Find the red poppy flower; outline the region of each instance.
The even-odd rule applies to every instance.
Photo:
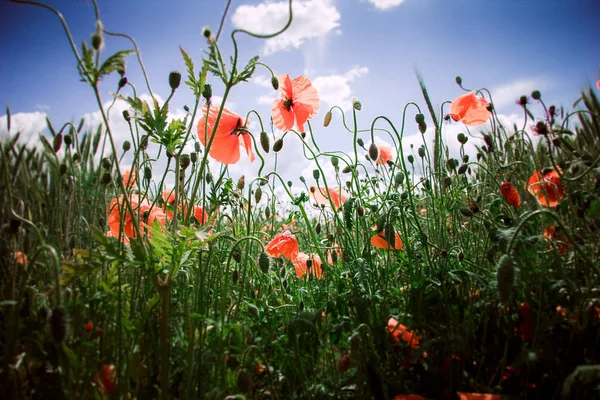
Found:
[[[407,328],[405,325],[399,324],[397,320],[393,318],[389,318],[386,330],[391,333],[392,338],[395,343],[399,343],[401,338],[403,340],[413,348],[418,348],[420,343],[423,338]]]
[[[520,206],[521,200],[518,192],[512,183],[504,181],[500,185],[500,192],[503,197],[509,205],[516,207]]]
[[[543,233],[544,237],[551,241],[555,241],[558,242],[558,253],[563,255],[571,248],[569,240],[565,236],[558,234],[555,226],[551,225],[545,229]]]
[[[304,132],[304,124],[318,112],[319,106],[319,97],[317,92],[308,78],[304,76],[297,77],[292,80],[288,74],[278,76],[279,84],[281,91],[281,97],[273,101],[271,114],[274,125],[281,131],[286,132],[292,129],[295,122],[299,132]]]
[[[125,187],[126,188],[130,188],[134,187],[136,182],[137,176],[136,170],[132,168],[131,169],[127,169],[123,174],[123,183]]]
[[[457,392],[458,396],[459,396],[459,400],[502,400],[502,396],[500,395],[487,394],[475,393],[471,393]]]
[[[488,109],[489,105],[488,101],[482,97],[477,97],[474,92],[470,92],[461,96],[460,96],[453,101],[450,106],[450,116],[456,121],[460,121],[469,126],[476,126],[483,125],[489,118],[491,114]]]
[[[310,189],[311,195],[317,204],[321,205],[330,206],[329,198],[331,200],[336,208],[337,210],[347,199],[347,197],[342,189],[343,188],[336,189],[330,188],[327,190],[323,187],[319,187],[311,186]]]
[[[297,276],[300,278],[307,274],[314,274],[318,279],[322,279],[322,267],[321,269],[322,262],[319,256],[314,254],[310,255],[302,252],[297,254],[297,256],[291,260],[296,272]],[[310,268],[308,267],[308,263],[309,259],[311,261]]]
[[[265,248],[265,250],[269,256],[276,258],[282,256],[290,260],[295,260],[299,252],[298,242],[294,234],[287,230],[274,236],[272,240],[269,242]]]
[[[520,304],[519,315],[520,317],[519,334],[522,340],[526,341],[530,341],[533,336],[533,326],[530,308],[529,304],[525,302]]]
[[[253,162],[255,158],[252,147],[252,140],[249,133],[245,132],[246,127],[243,118],[238,114],[224,108],[219,123],[214,134],[214,138],[209,153],[212,158],[225,164],[234,164],[238,162],[240,158],[240,146],[244,147],[251,162]],[[201,143],[206,146],[210,140],[216,121],[219,111],[219,107],[211,105],[207,115],[207,105],[203,105],[202,116],[199,121],[197,127],[198,137]],[[205,126],[208,118],[208,128],[205,132]]]
[[[94,327],[94,325],[92,321],[90,321],[84,325],[84,330],[88,333],[92,331]]]
[[[382,165],[387,164],[388,161],[392,161],[393,159],[393,150],[391,147],[384,145],[379,144],[377,147],[379,151],[379,156],[376,162],[377,164],[381,164]]]
[[[394,250],[394,249],[399,251],[403,249],[403,243],[398,233],[395,231],[395,243],[393,248],[386,240],[384,235],[384,231],[382,230],[375,235],[371,237],[370,243],[375,247],[385,249],[390,249]]]
[[[200,206],[196,205],[194,208],[194,215],[196,219],[201,223],[199,224],[204,224],[207,220],[208,222],[208,215]]]
[[[95,380],[100,386],[100,392],[108,395],[116,393],[116,384],[115,380],[117,375],[115,366],[111,364],[105,364],[96,375]]]
[[[158,221],[162,225],[166,224],[167,215],[158,207],[151,207],[150,203],[146,200],[140,202],[138,195],[132,195],[130,199],[133,211],[137,214],[139,209],[140,220],[144,220],[140,224],[141,229],[144,225],[145,220],[149,226],[153,225],[154,221]],[[126,207],[124,200],[124,195],[120,195],[119,199],[112,199],[108,211],[108,217],[109,235],[118,239],[121,226],[121,210]],[[123,233],[123,240],[127,243],[129,239],[135,237],[135,231],[131,214],[127,211],[124,212]]]
[[[527,190],[536,197],[540,205],[547,207],[556,207],[563,198],[564,196],[564,189],[557,171],[553,170],[544,174],[537,171],[529,178]]]
[[[18,252],[13,253],[13,257],[16,263],[24,267],[27,267],[28,265],[28,259],[26,255],[22,252],[20,251],[16,251]]]

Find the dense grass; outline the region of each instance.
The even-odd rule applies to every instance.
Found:
[[[413,103],[406,106],[399,127],[383,116],[374,121],[361,121],[359,103],[354,103],[351,125],[333,108],[325,122],[343,125],[353,139],[353,154],[320,152],[318,145],[319,131],[327,129],[312,121],[304,134],[294,129],[285,134],[261,124],[262,133],[250,132],[257,162],[275,156],[287,134],[301,138],[306,157],[317,162],[313,177],[300,177],[305,190],[293,193],[276,171],[261,167],[258,178],[232,181],[226,165],[213,160],[207,149],[219,143],[199,144],[194,122],[211,99],[209,82],[222,80],[226,87],[223,103],[234,86],[244,83],[262,64],[253,58],[243,66],[236,53],[228,64],[213,37],[207,33],[208,52],[198,68],[182,49],[188,70],[186,83],[197,99],[183,120],[167,120],[167,105],[179,86],[178,72],[169,77],[173,91],[164,105],[143,103],[128,82],[121,80],[131,137],[120,149],[107,121],[94,129],[68,124],[57,130],[48,122],[49,137],[40,134],[39,147],[24,147],[14,138],[0,144],[1,239],[0,378],[3,398],[226,398],[386,398],[413,393],[429,398],[457,398],[457,392],[496,393],[511,398],[592,398],[600,395],[596,368],[585,368],[599,363],[600,306],[599,289],[600,104],[593,90],[585,91],[572,112],[546,105],[539,91],[518,99],[525,121],[522,127],[502,125],[493,110],[493,100],[485,89],[477,92],[491,103],[490,123],[484,131],[467,128],[457,139],[461,144],[460,159],[453,159],[441,137],[447,123],[448,107],[434,111],[422,81],[425,108]],[[129,53],[101,54],[97,41],[109,38],[98,24],[98,32],[77,54],[81,76],[99,101],[100,78],[109,74],[126,75],[122,62]],[[308,264],[268,255],[264,246],[287,229],[295,235],[300,251],[310,255]],[[362,126],[394,143],[397,156],[381,164],[376,162],[383,150],[357,138]],[[424,135],[422,147],[407,152],[402,146],[403,132],[417,128],[426,133],[427,123],[435,127],[434,140]],[[346,198],[337,205],[333,194],[317,205],[312,186],[344,191]],[[130,157],[137,175],[124,181],[123,157]],[[479,142],[476,160],[467,156],[469,141]],[[169,161],[160,171],[150,149]],[[510,183],[521,199],[517,202],[504,182]],[[194,152],[186,153],[185,144],[197,141]],[[571,386],[570,373],[584,378]],[[325,179],[333,167],[335,181]],[[176,187],[165,187],[170,176]],[[207,214],[194,214],[196,205]]]

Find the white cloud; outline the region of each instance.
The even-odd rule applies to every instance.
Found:
[[[320,100],[331,106],[337,105],[345,111],[351,109],[352,105],[351,103],[352,91],[350,84],[352,82],[356,79],[367,74],[369,68],[356,66],[351,69],[346,73],[342,75],[332,75],[316,77],[312,82],[319,94]]]
[[[262,95],[257,98],[257,102],[262,105],[271,105],[275,99],[276,97],[277,96],[269,95]]]
[[[339,27],[341,15],[330,0],[299,0],[293,2],[293,21],[287,30],[283,33],[266,41],[263,50],[263,54],[267,55],[292,48],[298,49],[309,39],[320,38]],[[245,29],[258,34],[269,34],[277,32],[285,26],[289,17],[289,6],[287,1],[281,2],[267,2],[254,5],[241,5],[235,11],[232,17],[232,22],[235,27]]]
[[[542,90],[548,88],[548,80],[541,77],[535,77],[515,81],[502,85],[496,87],[491,90],[492,97],[495,109],[499,109],[512,103],[513,104],[518,100],[520,96],[525,95],[529,96],[533,90]]]
[[[261,75],[259,75],[254,77],[251,81],[253,83],[259,86],[266,88],[272,88],[271,78],[267,76]]]
[[[375,6],[378,10],[385,11],[397,6],[398,6],[405,2],[407,0],[368,0],[369,2]]]
[[[4,140],[9,138],[13,138],[17,131],[20,135],[19,138],[19,142],[29,144],[33,141],[36,141],[39,134],[46,130],[47,126],[46,122],[47,114],[44,112],[34,111],[36,112],[11,114],[11,127],[10,132],[8,131],[7,120],[7,115],[0,116],[0,140]]]

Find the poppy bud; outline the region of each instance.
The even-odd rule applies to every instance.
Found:
[[[408,155],[407,158],[408,162],[411,164],[415,163],[414,162],[414,157],[412,155]]]
[[[270,265],[270,258],[267,253],[263,251],[260,255],[259,258],[259,266],[260,268],[263,273],[267,273],[269,269]]]
[[[455,80],[458,85],[462,85],[462,78],[460,76],[456,76]]]
[[[61,135],[60,133],[56,135],[53,140],[53,149],[57,154],[60,149],[62,145],[63,139],[62,133]]]
[[[332,165],[335,167],[337,167],[339,165],[339,161],[338,157],[334,156],[332,156],[331,161]]]
[[[541,92],[539,90],[535,90],[531,92],[531,97],[536,100],[540,100],[541,96]]]
[[[291,188],[292,186],[292,181],[287,181],[287,186]]]
[[[356,210],[357,214],[359,217],[363,217],[364,215],[364,209],[361,205],[357,206]]]
[[[278,152],[282,149],[283,145],[283,139],[279,139],[277,140],[276,140],[273,146],[273,150],[274,152]]]
[[[422,158],[426,157],[425,156],[425,149],[422,145],[421,147],[419,147],[418,151],[418,155]]]
[[[262,148],[265,153],[269,153],[270,147],[270,140],[268,134],[264,131],[263,130],[260,134],[260,143]]]
[[[266,207],[265,210],[265,217],[268,219],[270,219],[271,215],[271,211],[270,207]]]
[[[234,285],[237,284],[237,283],[239,279],[239,273],[237,269],[232,272],[232,281]],[[239,253],[234,250],[233,255],[234,260],[239,263],[241,262],[241,252],[239,252]],[[239,262],[238,260],[239,257]]]
[[[212,35],[212,31],[211,31],[210,27],[206,26],[202,28],[202,33],[205,38],[210,39]]]
[[[255,191],[254,194],[255,202],[258,204],[260,201],[262,197],[262,190],[259,185]]]
[[[199,142],[195,142],[194,144],[195,152],[200,152],[201,149],[200,144]]]
[[[128,110],[123,110],[122,114],[123,114],[124,119],[128,122],[130,122],[130,116]]]
[[[461,207],[459,210],[462,215],[466,217],[471,217],[474,215],[473,211],[469,208],[465,207]]]
[[[242,175],[239,179],[237,183],[237,187],[239,190],[243,190],[245,186],[245,175]]]
[[[509,205],[516,207],[520,206],[520,197],[518,192],[512,183],[504,181],[500,185],[500,192],[503,197]]]
[[[464,174],[467,170],[468,166],[468,164],[462,164],[459,168],[457,172],[460,175]]]
[[[131,147],[131,143],[128,141],[124,141],[123,145],[122,147],[125,152],[129,151]]]
[[[425,118],[423,114],[419,113],[420,114],[416,114],[415,119],[416,123],[419,124],[423,123],[425,120]]]
[[[192,163],[196,163],[197,161],[197,153],[193,152],[190,155],[190,159]]]
[[[128,81],[127,77],[123,77],[119,80],[118,87],[120,89],[121,89],[127,85]]]
[[[232,250],[231,253],[232,258],[238,263],[241,263],[241,256],[242,258],[241,250],[239,246],[235,246]],[[235,279],[236,281],[238,280],[236,279]],[[236,272],[235,270],[234,272]]]
[[[353,97],[352,100],[352,105],[355,110],[360,111],[362,108],[361,102],[355,97]]]
[[[324,119],[324,127],[328,127],[329,126],[332,119],[332,115],[331,111],[328,111],[325,116]]]
[[[182,154],[180,160],[181,167],[183,170],[187,169],[190,164],[191,160],[190,159],[190,155],[188,154]]]
[[[169,75],[169,84],[172,90],[176,90],[179,86],[181,81],[181,73],[177,71],[171,71]]]
[[[357,139],[357,143],[360,147],[364,147],[364,141],[360,138]]]
[[[103,39],[101,35],[97,32],[93,34],[91,38],[92,47],[97,51],[99,51],[101,48],[103,43]]]
[[[343,356],[338,359],[338,370],[341,372],[345,372],[349,369],[350,365],[350,358],[347,356]]]
[[[63,343],[67,335],[69,322],[68,317],[65,311],[62,307],[57,307],[52,310],[50,321],[50,328],[53,340],[59,344]],[[58,287],[56,290],[60,290]]]
[[[64,136],[63,140],[65,144],[65,145],[70,146],[72,143],[72,136],[68,134]]]
[[[247,369],[241,369],[236,375],[236,383],[238,387],[242,393],[246,393],[250,392],[253,383],[252,381],[252,377],[250,373]]]
[[[80,157],[79,153],[74,153],[72,156],[72,160],[75,164],[76,163],[79,161]]]
[[[112,181],[112,177],[110,173],[107,172],[103,174],[101,182],[106,185],[108,184]]]
[[[300,176],[299,179],[302,183],[305,183],[305,178],[302,176]]]
[[[212,95],[212,88],[210,84],[205,84],[203,88],[202,95],[207,101],[211,99]]]
[[[403,182],[405,177],[403,173],[402,172],[398,172],[395,176],[394,181],[396,186],[400,186]]]
[[[315,232],[317,233],[318,236],[321,232],[321,224],[319,223],[318,222],[315,228]]]
[[[496,277],[497,283],[497,287],[499,298],[502,303],[506,303],[510,298],[511,292],[513,287],[515,274],[514,267],[514,263],[511,257],[505,254],[499,259],[498,264]]]
[[[142,150],[146,150],[148,146],[148,135],[143,135],[140,141],[140,147]]]
[[[349,165],[347,165],[342,171],[342,173],[350,173],[352,171],[352,167]]]
[[[426,132],[427,128],[427,124],[424,122],[418,124],[419,130],[423,135]]]
[[[66,164],[62,163],[59,168],[59,172],[62,177],[65,173],[66,173],[68,168]]]
[[[467,143],[468,139],[468,137],[463,133],[459,133],[457,136],[457,140],[463,145]]]
[[[470,155],[467,154],[463,155],[462,159],[463,163],[468,163],[469,161],[469,156]]]
[[[450,171],[455,170],[458,165],[458,160],[451,158],[452,159],[448,159],[446,163],[447,165],[447,167]]]
[[[369,148],[368,152],[369,156],[373,161],[377,161],[379,157],[379,150],[377,146],[373,143],[372,143]]]
[[[463,252],[461,252],[463,251],[459,252],[457,258],[459,262],[462,262],[464,260],[464,256],[465,257]]]
[[[278,90],[279,88],[279,81],[277,77],[273,76],[272,75],[271,82],[272,86],[274,90]]]

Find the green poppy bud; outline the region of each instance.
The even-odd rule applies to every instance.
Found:
[[[262,131],[260,134],[260,141],[259,139],[262,148],[265,153],[269,153],[270,149],[270,139],[268,135],[265,131]]]
[[[425,120],[425,118],[423,114],[419,113],[420,114],[416,114],[415,119],[417,124],[420,124],[424,122]]]
[[[210,100],[212,96],[212,88],[210,84],[205,84],[203,88],[202,95],[206,100]]]
[[[468,139],[468,137],[463,133],[459,133],[457,136],[457,140],[463,145],[467,143]]]
[[[274,90],[278,90],[279,88],[279,81],[277,77],[273,76],[272,75],[271,82],[272,86]]]
[[[131,143],[128,141],[124,141],[123,145],[122,147],[125,152],[129,151],[131,147]]]
[[[187,169],[190,164],[191,160],[190,159],[190,155],[188,154],[182,154],[180,159],[180,163],[181,167],[183,170]]]
[[[181,73],[177,71],[171,71],[169,75],[169,84],[172,90],[176,90],[179,86],[181,81]]]
[[[373,161],[377,161],[379,157],[379,149],[376,144],[372,143],[369,148],[368,152],[369,156]]]
[[[276,140],[273,146],[273,150],[274,152],[278,152],[282,149],[283,145],[283,139],[279,139],[277,140]]]
[[[328,111],[325,116],[324,119],[324,127],[328,127],[329,126],[332,119],[332,115],[331,111]]]
[[[313,170],[313,178],[317,181],[319,180],[320,176],[320,171],[318,169],[314,169],[316,170]]]

